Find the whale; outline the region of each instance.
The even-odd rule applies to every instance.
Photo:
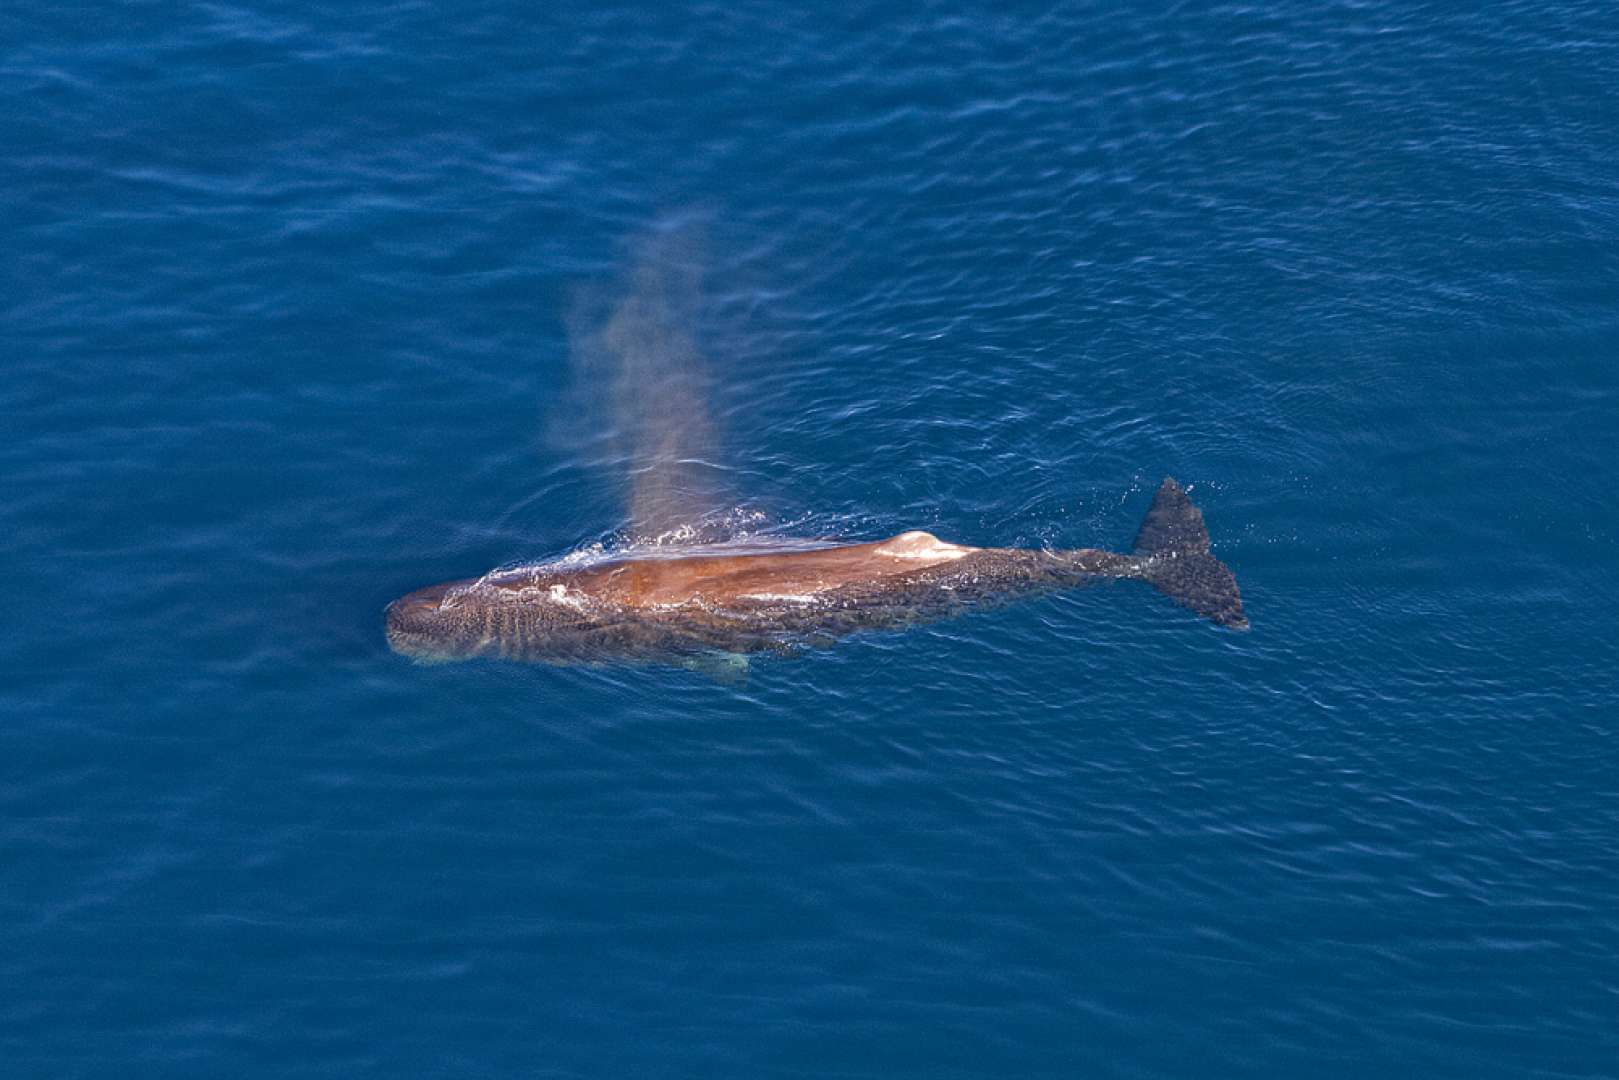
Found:
[[[753,550],[714,545],[642,553],[581,564],[564,559],[421,588],[394,601],[385,608],[386,639],[393,651],[422,663],[488,658],[556,664],[684,663],[701,656],[741,657],[757,653],[787,654],[837,641],[859,631],[897,629],[1000,603],[1114,579],[1138,580],[1221,628],[1249,629],[1234,573],[1213,554],[1203,515],[1176,479],[1164,479],[1129,551],[973,547],[951,543],[919,529],[864,543],[807,543],[792,550]]]

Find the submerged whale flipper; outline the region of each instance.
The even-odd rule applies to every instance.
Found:
[[[681,662],[682,667],[722,685],[737,685],[747,681],[751,666],[749,658],[744,654],[722,651],[709,651]]]
[[[1210,539],[1201,513],[1174,478],[1165,478],[1139,531],[1132,552],[1140,559],[1139,568],[1142,577],[1175,602],[1223,626],[1245,630],[1249,624],[1242,607],[1238,586],[1232,571],[1210,553]]]

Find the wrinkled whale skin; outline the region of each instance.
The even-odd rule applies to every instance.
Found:
[[[961,610],[1112,578],[1139,578],[1219,625],[1244,630],[1248,625],[1234,577],[1211,553],[1201,515],[1173,479],[1165,479],[1129,555],[1096,549],[1053,550],[976,548],[946,543],[923,531],[906,532],[884,541],[769,553],[732,554],[708,549],[671,556],[632,557],[580,566],[557,562],[437,585],[408,594],[386,609],[387,638],[394,651],[425,662],[485,656],[539,662],[661,661],[704,652],[751,653],[826,644],[858,630],[891,628],[949,616]]]

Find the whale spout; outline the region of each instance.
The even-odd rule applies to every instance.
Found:
[[[1133,549],[1141,576],[1171,600],[1224,627],[1243,631],[1249,628],[1236,580],[1230,569],[1211,554],[1209,536],[1201,513],[1174,478],[1165,478],[1138,532]]]

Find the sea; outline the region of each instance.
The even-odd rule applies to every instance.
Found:
[[[1619,1077],[1619,11],[1596,0],[957,3],[613,2],[12,2],[0,26],[0,1076],[12,1078],[1580,1078]],[[1163,477],[1186,484],[1241,589],[1252,630],[1225,631],[1126,580],[709,669],[679,664],[415,663],[387,648],[384,606],[420,586],[558,559],[601,559],[678,544],[862,541],[920,528],[962,545],[1127,549]]]

